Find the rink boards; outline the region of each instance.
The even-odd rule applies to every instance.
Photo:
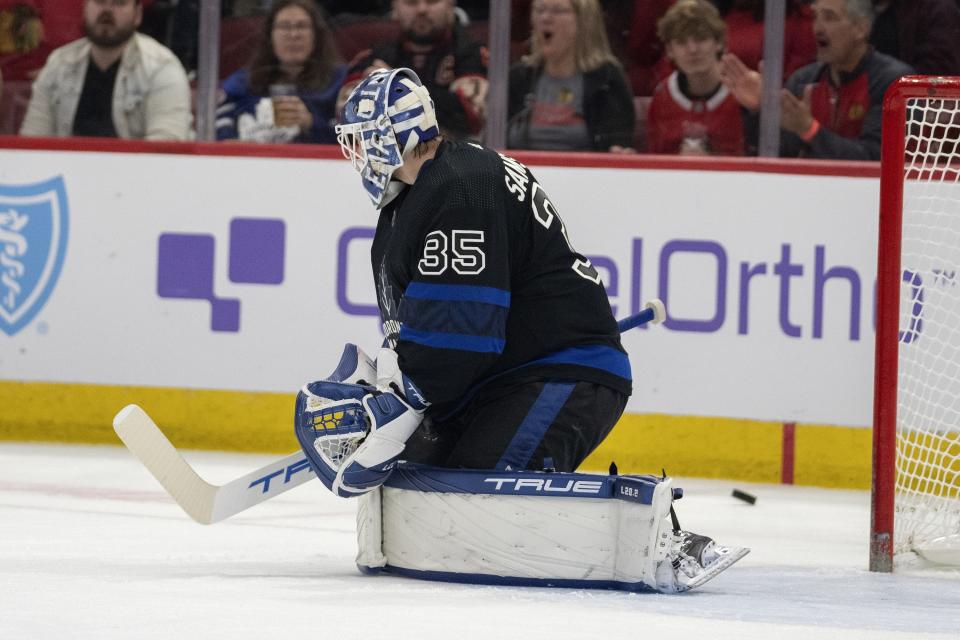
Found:
[[[335,149],[196,145],[31,142],[0,140],[0,213],[18,210],[21,238],[7,253],[18,258],[15,295],[0,286],[0,438],[114,442],[109,426],[113,413],[128,402],[141,403],[180,446],[282,452],[297,447],[290,426],[293,395],[303,382],[330,374],[346,341],[374,352],[381,339],[368,256],[376,218],[351,169]],[[632,331],[623,338],[634,369],[634,394],[622,423],[587,465],[599,470],[615,459],[624,471],[680,474],[865,487],[869,479],[878,175],[876,164],[701,161],[518,153],[553,199],[577,250],[589,256],[601,274],[618,318],[628,315],[653,296],[665,300],[670,318],[663,326]]]

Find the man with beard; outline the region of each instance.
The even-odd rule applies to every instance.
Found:
[[[912,73],[912,68],[899,60],[875,51],[869,41],[874,14],[872,0],[815,0],[812,6],[814,16],[813,31],[817,49],[817,61],[799,69],[788,80],[780,99],[782,137],[780,155],[853,160],[879,160],[880,155],[883,96],[889,85],[901,76]],[[748,68],[733,53],[723,56],[725,82],[742,106],[755,113],[759,109],[762,79],[759,73]],[[755,130],[747,135],[755,138]]]
[[[351,73],[340,92],[339,104],[343,103],[357,84],[373,70],[404,67],[413,69],[428,89],[434,103],[441,131],[449,138],[465,138],[478,135],[484,125],[484,109],[488,86],[486,77],[487,51],[479,44],[471,41],[463,28],[456,22],[455,0],[392,0],[392,16],[402,30],[398,41],[379,45],[351,66]]]
[[[143,19],[141,0],[86,0],[83,9],[83,25],[86,36],[57,49],[51,54],[33,86],[32,96],[20,133],[31,136],[89,136],[157,140],[184,140],[191,135],[190,89],[183,67],[173,53],[151,38],[135,31]]]

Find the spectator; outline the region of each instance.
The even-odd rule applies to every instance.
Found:
[[[764,24],[765,0],[712,0],[719,10],[727,26],[727,50],[737,56],[751,69],[759,69],[764,47]],[[812,13],[808,3],[802,0],[786,0],[786,11],[783,50],[784,63],[783,68],[784,77],[788,77],[796,70],[814,61],[816,56],[816,43],[813,36],[812,21]]]
[[[275,0],[263,25],[263,29],[253,57],[247,68],[238,71],[226,79],[223,85],[223,97],[217,112],[217,138],[279,143],[333,143],[336,139],[334,131],[336,97],[346,74],[346,66],[340,63],[333,37],[319,10],[311,0]]]
[[[344,102],[354,87],[373,69],[382,68],[407,67],[415,71],[432,96],[442,134],[452,138],[464,138],[478,135],[483,127],[485,116],[485,104],[488,85],[486,78],[487,55],[485,47],[470,40],[464,28],[455,20],[455,0],[392,0],[392,16],[401,26],[401,36],[397,42],[378,45],[351,66],[351,73],[340,94],[340,105]]]
[[[648,143],[650,152],[689,155],[744,155],[744,135],[741,106],[722,82],[720,57],[724,49],[725,24],[716,8],[706,0],[678,0],[658,23],[658,34],[664,44],[667,56],[678,69],[656,87],[648,113]]]
[[[817,0],[813,3],[814,23],[813,30],[817,45],[817,62],[804,67],[791,75],[781,93],[781,155],[854,160],[879,160],[880,150],[883,96],[888,86],[900,76],[911,73],[911,68],[900,61],[875,51],[868,43],[873,15],[871,0]],[[725,82],[742,105],[753,112],[759,108],[762,80],[760,74],[749,69],[732,53],[723,56]]]
[[[912,0],[905,2],[898,0],[874,0],[874,6],[877,13],[870,39],[871,44],[879,51],[903,61],[913,67],[917,73],[933,75],[960,75],[960,5],[953,0]]]
[[[635,121],[633,101],[623,70],[609,48],[602,14],[597,0],[535,0],[531,7],[532,37],[531,54],[510,69],[508,115],[509,119],[508,146],[514,149],[632,152]]]
[[[190,90],[183,67],[170,51],[148,36],[136,33],[142,14],[141,0],[86,0],[83,12],[83,23],[86,36],[54,51],[38,76],[20,133],[32,136],[94,136],[162,140],[181,140],[190,137]]]
[[[13,82],[33,80],[52,51],[57,48],[83,36],[81,17],[84,0],[0,0],[0,68],[8,81]]]

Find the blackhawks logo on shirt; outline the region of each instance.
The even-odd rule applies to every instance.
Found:
[[[0,10],[0,55],[26,53],[34,50],[39,46],[43,38],[43,28],[41,20],[35,8],[25,4],[16,4]]]

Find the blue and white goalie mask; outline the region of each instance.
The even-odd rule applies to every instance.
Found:
[[[391,175],[404,164],[404,157],[418,145],[440,134],[432,99],[416,74],[408,68],[374,71],[353,90],[341,113],[341,123],[336,128],[339,143],[344,154],[361,176],[363,185],[376,208],[383,208],[399,191],[402,185],[396,184],[391,187]]]

